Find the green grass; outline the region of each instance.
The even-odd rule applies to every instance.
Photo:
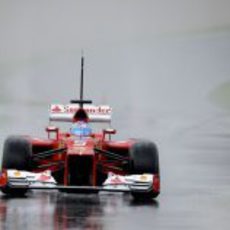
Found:
[[[230,81],[222,84],[212,91],[209,97],[211,101],[211,102],[224,109],[230,110]]]

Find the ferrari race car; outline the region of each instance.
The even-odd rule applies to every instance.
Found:
[[[2,169],[0,176],[0,188],[2,193],[13,196],[24,195],[28,190],[41,189],[55,189],[62,192],[90,193],[103,191],[120,192],[128,192],[132,194],[134,198],[147,199],[151,199],[157,197],[160,192],[160,183],[159,160],[157,147],[153,142],[144,140],[131,139],[123,141],[115,141],[110,138],[115,134],[116,130],[107,125],[109,127],[96,132],[92,130],[93,123],[101,123],[110,124],[111,120],[112,110],[110,106],[97,106],[91,105],[91,101],[83,99],[83,71],[84,59],[82,56],[81,63],[81,71],[80,100],[71,100],[69,105],[65,105],[55,104],[50,107],[49,125],[46,127],[47,139],[34,138],[29,136],[10,136],[5,140],[3,148]],[[70,123],[68,130],[62,131],[53,123],[68,122]]]

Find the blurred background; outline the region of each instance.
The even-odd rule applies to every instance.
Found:
[[[80,70],[80,56],[83,49],[86,60],[85,72],[86,82],[86,97],[94,99],[94,103],[109,103],[115,108],[115,124],[123,126],[122,120],[129,119],[129,124],[133,129],[134,134],[146,135],[142,131],[140,119],[135,112],[136,108],[151,119],[151,132],[157,136],[163,132],[174,136],[178,128],[185,128],[187,121],[213,119],[217,115],[227,113],[230,106],[228,89],[230,88],[229,75],[230,45],[229,38],[230,18],[228,1],[203,0],[199,1],[169,0],[121,1],[63,1],[59,0],[53,1],[2,1],[0,3],[0,25],[1,31],[0,42],[1,118],[8,120],[12,118],[12,129],[21,132],[40,131],[46,120],[48,103],[59,102],[67,103],[70,98],[77,97],[79,93],[78,89]],[[4,122],[7,127],[2,127],[2,136],[11,129],[8,124]],[[33,114],[34,109],[42,112],[34,118]],[[30,122],[31,125],[24,125]]]
[[[230,185],[229,154],[230,120],[230,2],[226,0],[141,0],[94,1],[69,0],[41,1],[29,0],[0,0],[0,137],[1,145],[8,134],[28,134],[45,137],[44,127],[48,124],[48,106],[52,103],[68,103],[70,99],[78,97],[79,91],[80,64],[81,50],[84,50],[85,62],[85,98],[93,100],[95,104],[110,104],[113,108],[113,126],[118,129],[117,139],[132,137],[147,138],[157,143],[160,154],[162,177],[162,194],[160,200],[160,212],[156,213],[154,223],[162,229],[170,226],[175,228],[194,227],[202,229],[218,226],[224,228],[230,225],[226,214],[230,209]],[[179,221],[186,213],[186,217]]]

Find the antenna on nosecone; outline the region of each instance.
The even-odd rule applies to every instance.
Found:
[[[74,103],[79,104],[80,108],[83,108],[83,105],[86,104],[90,104],[93,102],[90,100],[84,100],[84,60],[83,49],[81,52],[81,69],[80,84],[80,99],[78,100],[71,100],[70,103]]]
[[[84,81],[84,54],[82,49],[81,51],[81,74],[80,89],[80,98],[81,102],[83,99],[83,95]]]

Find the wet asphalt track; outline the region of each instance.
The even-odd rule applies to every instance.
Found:
[[[229,225],[228,212],[230,208],[230,198],[229,187],[230,175],[227,162],[230,160],[225,148],[223,149],[215,145],[215,139],[206,150],[205,146],[198,148],[193,148],[189,151],[169,151],[164,155],[174,154],[175,160],[167,160],[161,157],[162,183],[162,192],[158,199],[147,202],[134,201],[130,195],[118,193],[115,194],[105,193],[87,195],[79,194],[68,194],[56,192],[39,191],[30,193],[24,198],[13,198],[1,197],[0,204],[0,229],[42,229],[135,229],[223,229],[227,229]],[[219,142],[222,139],[215,138]]]
[[[86,83],[88,87],[86,93],[87,97],[95,98],[96,103],[110,103],[114,108],[114,121],[113,126],[119,130],[117,139],[129,137],[143,137],[155,141],[159,147],[162,191],[159,197],[154,201],[141,203],[133,201],[129,195],[117,194],[82,195],[76,194],[64,194],[56,192],[30,192],[26,198],[8,198],[0,195],[0,229],[83,229],[92,230],[103,229],[107,230],[128,229],[132,230],[149,229],[208,229],[229,229],[230,223],[229,217],[230,205],[230,122],[228,110],[228,99],[227,94],[222,95],[219,86],[227,81],[230,74],[229,63],[225,60],[230,60],[230,48],[229,39],[230,33],[211,34],[168,40],[134,44],[118,47],[111,57],[109,48],[104,50],[89,50],[87,57]],[[45,136],[42,129],[47,123],[47,105],[50,101],[67,102],[73,94],[76,78],[73,74],[80,66],[75,67],[81,52],[68,54],[62,54],[49,57],[39,62],[30,61],[16,65],[15,63],[9,64],[10,71],[1,73],[1,121],[1,145],[8,134],[25,134],[29,133],[40,136]],[[93,80],[96,73],[97,81]],[[218,102],[222,103],[220,108]]]

